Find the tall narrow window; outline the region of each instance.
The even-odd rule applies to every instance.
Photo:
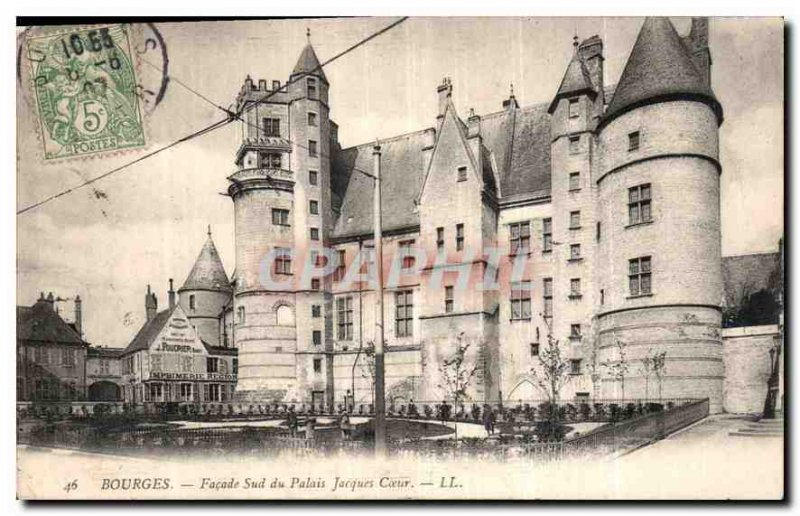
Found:
[[[511,285],[511,320],[530,319],[531,315],[531,285],[530,281],[522,281]]]
[[[543,283],[543,291],[544,311],[543,316],[547,318],[553,317],[553,306],[552,302],[553,294],[553,282],[552,278],[544,278]]]
[[[321,316],[321,306],[317,304],[313,304],[315,305],[312,305],[312,318],[320,318]]]
[[[580,190],[580,172],[574,172],[569,174],[569,191],[576,191]]]
[[[317,90],[316,79],[312,78],[307,78],[307,94],[308,98],[313,99],[317,99]]]
[[[651,294],[651,257],[647,256],[629,260],[629,288],[630,296],[634,296],[647,295]]]
[[[312,335],[312,342],[314,346],[320,346],[322,343],[322,334],[320,330],[313,330]]]
[[[540,344],[538,343],[530,343],[530,355],[533,356],[539,356],[539,348]]]
[[[445,240],[444,239],[444,228],[442,227],[437,227],[436,231],[437,239],[436,241],[438,250],[439,249],[443,249],[444,247]]]
[[[401,241],[398,244],[402,259],[402,270],[407,271],[413,268],[415,264],[415,257],[412,253],[412,248],[415,242],[414,240],[407,240]]]
[[[207,357],[207,372],[210,373],[218,373],[219,371],[219,358],[215,357]]]
[[[628,204],[629,214],[629,225],[633,225],[652,221],[651,200],[651,184],[644,184],[635,187],[629,188],[629,200]]]
[[[571,211],[569,215],[569,229],[579,229],[581,226],[581,218],[580,211]]]
[[[193,294],[192,293],[189,297],[189,307],[190,311],[194,311],[196,310],[195,299],[195,295]]]
[[[308,179],[309,185],[315,186],[318,185],[318,172],[314,170],[310,170],[308,173]]]
[[[338,327],[337,338],[340,340],[353,340],[353,300],[352,296],[345,296],[336,299],[337,315],[337,323]]]
[[[596,226],[596,241],[599,242],[600,242],[601,238],[601,222],[599,221],[597,221]]]
[[[336,267],[334,271],[333,277],[334,281],[340,281],[344,278],[346,270],[346,251],[341,249],[337,251],[337,256]]]
[[[317,122],[317,114],[312,112],[308,112],[310,113],[307,113],[307,125],[310,126],[314,127],[318,125]]]
[[[580,153],[580,135],[576,136],[570,136],[568,140],[569,144],[569,154],[573,155]]]
[[[581,374],[581,370],[582,360],[580,359],[571,359],[570,362],[570,374],[578,375]]]
[[[452,313],[454,306],[454,286],[445,286],[445,296],[444,303],[445,313]]]
[[[579,113],[580,103],[579,98],[573,98],[569,100],[569,118],[575,118],[579,117]]]
[[[459,182],[466,181],[467,179],[467,167],[459,167],[457,171],[457,181]]]
[[[543,237],[542,248],[543,252],[552,252],[552,218],[544,218],[543,220],[542,239]]]
[[[509,224],[510,244],[510,254],[512,255],[528,253],[530,246],[530,223],[526,221],[526,222],[513,223]]]
[[[272,208],[272,224],[274,225],[289,226],[289,210],[284,209]]]
[[[321,373],[322,369],[322,359],[318,358],[314,358],[313,361],[313,369],[314,373]]]
[[[317,142],[313,140],[309,140],[308,142],[308,146],[309,156],[314,157],[316,157],[318,154]]]
[[[639,149],[640,145],[640,131],[636,131],[628,134],[628,151],[634,151]]]
[[[570,260],[580,260],[581,258],[581,248],[580,244],[571,244],[570,247]]]
[[[313,215],[318,215],[319,213],[319,204],[317,200],[310,200],[309,203],[309,213]]]
[[[582,335],[581,330],[581,325],[579,324],[571,324],[570,329],[570,339],[580,339]]]
[[[276,248],[275,267],[275,273],[278,274],[287,275],[292,274],[292,265],[291,260],[290,249],[286,248]]]
[[[246,318],[245,307],[241,306],[237,308],[237,321],[239,324],[243,324],[246,322]]]
[[[395,294],[396,308],[395,320],[396,322],[396,337],[409,337],[413,335],[413,291],[409,290],[400,291]]]
[[[314,227],[310,228],[310,239],[316,241],[320,240],[319,232],[319,228],[315,228]]]
[[[572,278],[570,281],[570,298],[581,298],[581,282],[580,278]]]
[[[456,224],[456,250],[459,251],[463,250],[464,246],[464,224]]]

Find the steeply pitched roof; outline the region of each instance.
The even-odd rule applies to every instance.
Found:
[[[216,290],[227,292],[232,291],[230,284],[219,255],[214,244],[210,233],[192,269],[179,292],[187,290]]]
[[[551,177],[550,150],[550,116],[547,111],[549,104],[543,103],[516,109],[510,109],[484,116],[481,122],[481,132],[486,146],[495,156],[500,182],[501,199],[511,198],[524,195],[549,195]]]
[[[722,268],[725,302],[728,307],[736,306],[743,301],[745,296],[763,290],[770,290],[779,286],[780,278],[779,279],[780,254],[776,252],[722,257]]]
[[[424,130],[381,141],[381,176],[383,185],[382,212],[384,231],[420,224],[415,201],[419,195],[424,173],[424,166],[422,150],[424,145]],[[333,237],[342,237],[370,233],[373,229],[373,180],[357,170],[362,170],[371,174],[373,169],[373,142],[341,150],[335,154],[332,161],[334,188],[341,189],[337,193],[342,199],[340,214],[333,232]]]
[[[566,97],[573,96],[580,93],[588,93],[596,95],[588,70],[584,62],[576,50],[568,66],[559,88],[549,108],[551,115],[554,111],[559,99]]]
[[[715,112],[721,123],[722,117],[722,110],[710,87],[700,74],[671,22],[666,18],[647,18],[642,26],[610,103],[600,124],[605,123],[625,112],[648,101],[688,96],[707,103]]]
[[[45,300],[39,300],[32,307],[17,306],[17,341],[22,340],[81,345],[84,343],[79,334],[54,311],[52,303]]]
[[[147,350],[165,326],[176,307],[159,312],[154,318],[146,322],[123,352],[124,355],[135,351]]]
[[[303,49],[293,70],[292,75],[306,73],[312,73],[318,76],[327,83],[327,79],[322,68],[320,68],[320,62],[311,44],[309,42]]]

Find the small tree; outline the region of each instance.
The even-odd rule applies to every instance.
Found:
[[[662,352],[654,354],[652,360],[652,365],[653,371],[656,377],[658,382],[658,391],[659,401],[663,400],[662,399],[662,384],[663,378],[666,372],[666,364],[665,359],[666,355],[666,351],[662,351]]]
[[[588,369],[592,385],[594,399],[598,399],[599,395],[602,377],[602,367],[605,366],[598,361],[598,352],[597,339],[595,339],[592,344]]]
[[[610,375],[616,381],[620,382],[621,388],[621,399],[625,400],[625,377],[628,371],[629,367],[626,357],[626,350],[627,344],[623,341],[615,337],[615,342],[614,344],[617,349],[617,361],[608,361],[603,364],[607,367]]]
[[[653,357],[647,355],[642,361],[642,368],[643,374],[645,381],[645,399],[649,401],[649,379],[653,371]]]
[[[549,403],[550,413],[548,419],[550,423],[550,431],[554,433],[558,422],[558,405],[561,389],[571,380],[569,360],[562,355],[559,341],[553,337],[550,325],[545,318],[548,327],[547,342],[547,347],[538,354],[538,366],[531,367],[531,376],[537,389],[544,394]]]
[[[445,399],[452,398],[454,401],[454,413],[457,412],[459,399],[468,399],[467,390],[474,378],[478,370],[478,365],[477,360],[473,360],[470,364],[467,355],[472,343],[467,342],[462,331],[456,338],[455,348],[453,354],[443,360],[439,366],[440,384],[437,386],[445,392]],[[455,438],[458,439],[458,435],[457,418],[455,421]]]

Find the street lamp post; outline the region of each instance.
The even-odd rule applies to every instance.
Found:
[[[375,354],[374,358],[375,362],[375,422],[374,434],[376,455],[381,456],[385,455],[386,445],[385,398],[384,387],[384,316],[383,283],[382,242],[381,195],[381,148],[377,140],[373,149],[374,177],[374,243],[376,267],[376,317]]]

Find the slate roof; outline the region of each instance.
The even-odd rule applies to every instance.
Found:
[[[126,350],[125,348],[121,348],[99,347],[90,346],[87,351],[87,355],[90,357],[111,358],[118,358],[123,355]]]
[[[779,252],[722,257],[722,270],[724,289],[724,294],[726,306],[735,306],[740,302],[743,295],[750,294],[763,290],[770,290],[778,287],[780,270],[780,256]]]
[[[683,42],[668,18],[647,18],[642,26],[610,103],[601,123],[607,122],[625,112],[649,100],[657,98],[681,96],[693,96],[708,103],[722,121],[722,109],[713,92],[694,64]]]
[[[214,346],[209,344],[201,339],[201,343],[202,342],[207,352],[211,355],[221,355],[238,356],[238,349],[236,348],[221,346]]]
[[[572,96],[581,93],[588,93],[596,95],[588,70],[583,60],[576,51],[568,65],[567,69],[557,92],[553,100],[550,104],[549,111],[552,115],[560,98]]]
[[[309,42],[303,49],[293,70],[292,75],[306,73],[312,73],[318,76],[327,83],[327,79],[322,68],[320,68],[320,62],[311,44]]]
[[[126,348],[124,349],[123,354],[127,354],[133,352],[143,350],[147,350],[157,337],[168,321],[172,313],[177,307],[178,306],[158,312],[154,318],[146,322]]]
[[[45,300],[39,300],[32,307],[17,306],[17,341],[36,341],[63,344],[84,345],[83,341],[78,333],[55,312],[52,303]]]
[[[226,292],[232,292],[231,286],[218,252],[209,233],[208,237],[192,269],[179,292],[187,290],[218,290]]]
[[[381,141],[381,174],[383,186],[382,211],[384,232],[420,224],[415,204],[419,194],[425,171],[422,151],[425,131],[419,131]],[[374,142],[368,143],[344,149],[334,155],[332,161],[334,193],[342,198],[340,214],[333,231],[333,238],[371,233],[373,229],[373,180],[357,170],[373,174],[373,150]]]

